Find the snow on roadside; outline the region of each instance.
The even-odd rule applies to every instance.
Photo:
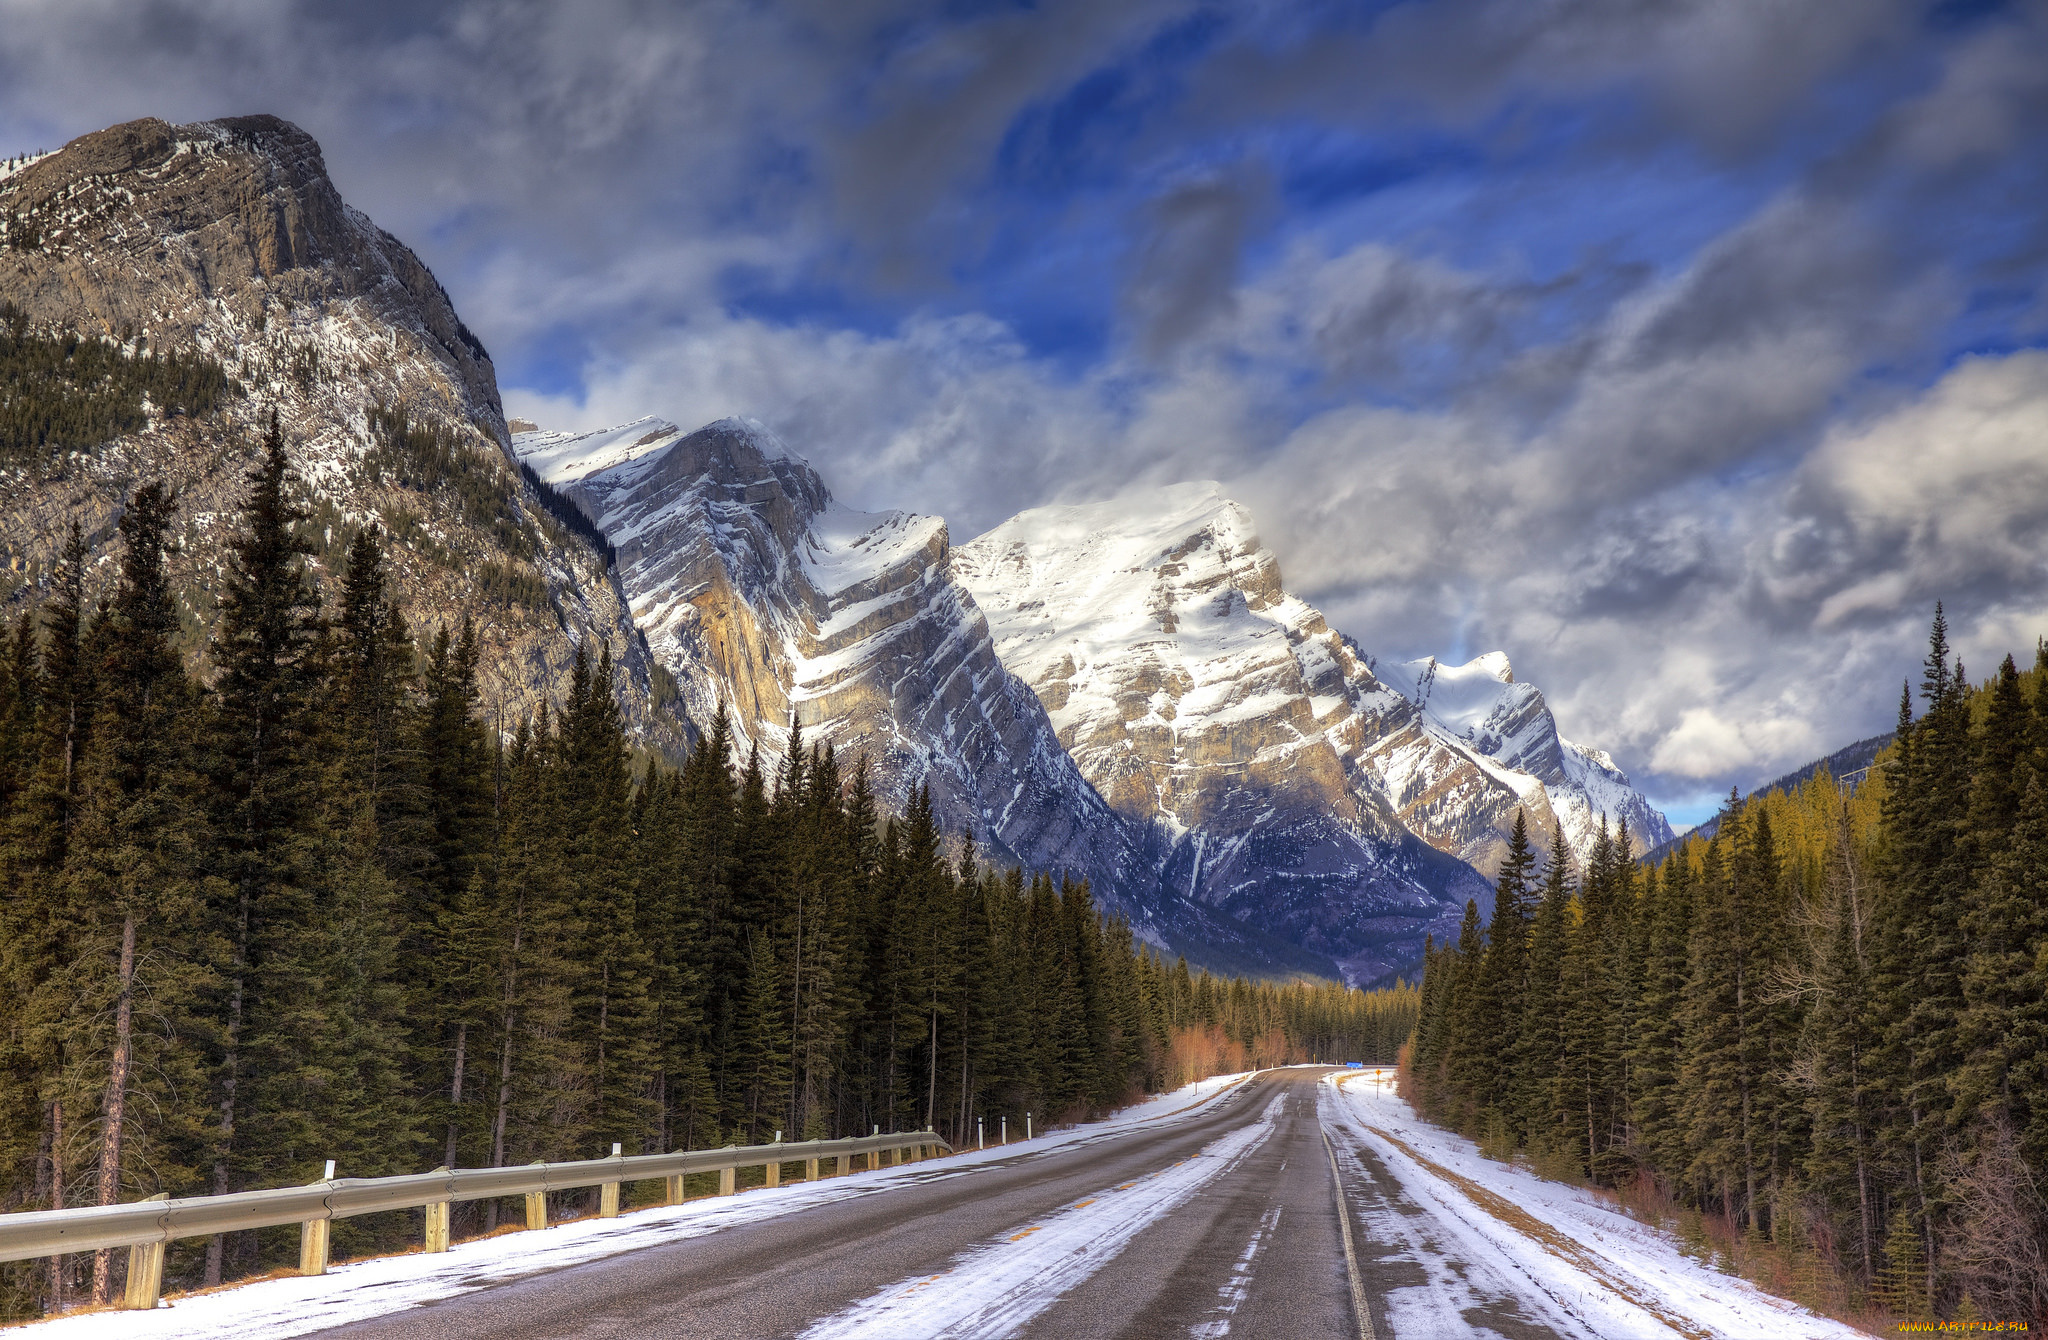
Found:
[[[172,1300],[150,1313],[119,1311],[72,1315],[35,1323],[27,1334],[59,1340],[277,1340],[417,1307],[563,1268],[888,1191],[899,1186],[963,1175],[994,1161],[1045,1156],[1127,1133],[1136,1123],[1170,1119],[1214,1100],[1247,1075],[1218,1076],[1151,1098],[1099,1121],[998,1145],[993,1130],[986,1150],[969,1149],[953,1157],[807,1183],[752,1189],[738,1196],[696,1199],[682,1206],[632,1210],[613,1220],[590,1219],[457,1244],[446,1254],[411,1253],[336,1264],[326,1276],[279,1278]]]
[[[1863,1340],[1863,1332],[1780,1299],[1683,1254],[1670,1234],[1629,1216],[1586,1190],[1537,1178],[1532,1172],[1484,1158],[1471,1141],[1421,1120],[1395,1092],[1392,1071],[1332,1077],[1340,1128],[1380,1159],[1407,1198],[1444,1229],[1444,1238],[1525,1278],[1543,1296],[1538,1305],[1557,1308],[1602,1338],[1694,1336],[1695,1340],[1774,1338],[1789,1340]],[[1400,1336],[1435,1334],[1433,1299],[1422,1289],[1391,1289],[1387,1295],[1391,1328]]]

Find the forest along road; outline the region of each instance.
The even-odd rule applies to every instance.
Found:
[[[802,1337],[817,1340],[1031,1337],[1360,1337],[1318,1107],[1319,1069],[1264,1072],[1185,1117],[1138,1124],[1124,1132],[970,1168],[937,1161],[897,1189],[533,1277],[322,1333],[351,1340],[443,1340],[449,1336],[692,1338]]]

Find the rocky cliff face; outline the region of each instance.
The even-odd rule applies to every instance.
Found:
[[[684,723],[649,709],[650,665],[603,560],[545,516],[511,464],[491,359],[415,254],[340,199],[311,136],[270,116],[178,126],[145,119],[86,136],[0,179],[0,298],[22,310],[36,327],[99,335],[136,349],[199,350],[221,361],[242,391],[229,407],[199,421],[158,415],[139,433],[0,477],[0,543],[8,550],[14,605],[33,601],[74,517],[99,551],[109,547],[120,506],[137,484],[159,478],[179,489],[184,525],[176,577],[195,646],[211,621],[225,537],[267,414],[279,413],[317,527],[319,575],[328,576],[356,530],[373,525],[390,536],[395,585],[418,632],[475,612],[483,635],[485,693],[511,718],[557,690],[580,642],[608,641],[621,665],[629,715],[650,743],[673,749],[684,743]],[[435,433],[446,454],[426,474],[401,467],[371,421],[376,406],[403,410],[417,428]]]
[[[1475,688],[1463,671],[1384,682],[1366,657],[1311,606],[1284,591],[1277,562],[1244,510],[1206,483],[1098,504],[1029,510],[959,549],[955,566],[994,627],[998,654],[1036,691],[1077,764],[1119,813],[1164,837],[1166,880],[1195,900],[1276,926],[1338,959],[1355,978],[1369,978],[1454,919],[1495,867],[1518,808],[1527,810],[1540,841],[1563,822],[1568,841],[1584,854],[1603,810],[1649,836],[1663,823],[1604,757],[1561,741],[1538,692],[1491,677],[1492,659],[1474,665],[1498,694]]]
[[[984,617],[953,573],[947,527],[937,518],[898,512],[860,513],[834,503],[819,476],[756,423],[729,419],[689,433],[659,419],[644,420],[591,434],[520,433],[514,449],[542,478],[575,500],[616,546],[619,578],[654,658],[673,678],[687,714],[701,724],[726,707],[744,750],[758,745],[768,767],[784,758],[793,719],[811,744],[830,743],[846,762],[865,754],[879,795],[898,812],[920,785],[930,785],[937,812],[954,833],[970,827],[993,852],[1035,868],[1083,874],[1146,922],[1152,912],[1150,871],[1132,835],[1082,778],[1054,735],[1035,696],[998,662]]]

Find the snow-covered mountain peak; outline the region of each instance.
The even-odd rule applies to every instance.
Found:
[[[1041,868],[1083,871],[1106,891],[1146,888],[1136,844],[1060,749],[1039,703],[997,660],[986,623],[953,572],[947,527],[939,517],[896,511],[864,513],[834,501],[819,475],[758,422],[729,417],[684,434],[666,419],[649,418],[588,434],[521,433],[514,451],[579,507],[615,546],[618,579],[648,646],[690,719],[704,727],[721,708],[729,713],[739,754],[758,745],[765,767],[780,766],[794,718],[810,740],[865,759],[884,807],[901,811],[921,784],[929,784],[940,819],[954,832],[971,826],[988,849]]]
[[[658,455],[682,436],[682,429],[660,418],[644,417],[625,424],[583,433],[536,430],[513,434],[514,453],[550,485],[560,486],[633,461]]]
[[[1431,657],[1376,667],[1382,680],[1422,709],[1428,731],[1494,766],[1539,782],[1570,846],[1583,857],[1590,851],[1603,820],[1614,826],[1626,822],[1642,851],[1660,844],[1671,831],[1663,815],[1635,790],[1606,752],[1572,743],[1561,735],[1543,694],[1532,684],[1514,681],[1505,653],[1491,652],[1454,667]]]
[[[762,422],[749,416],[729,416],[708,424],[701,431],[744,440],[766,460],[789,460],[804,464],[808,464]]]

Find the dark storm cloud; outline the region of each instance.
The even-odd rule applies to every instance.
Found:
[[[1240,276],[1240,255],[1263,192],[1258,181],[1213,179],[1178,185],[1147,205],[1135,271],[1125,301],[1143,356],[1160,359],[1199,334],[1214,319],[1233,310]]]

